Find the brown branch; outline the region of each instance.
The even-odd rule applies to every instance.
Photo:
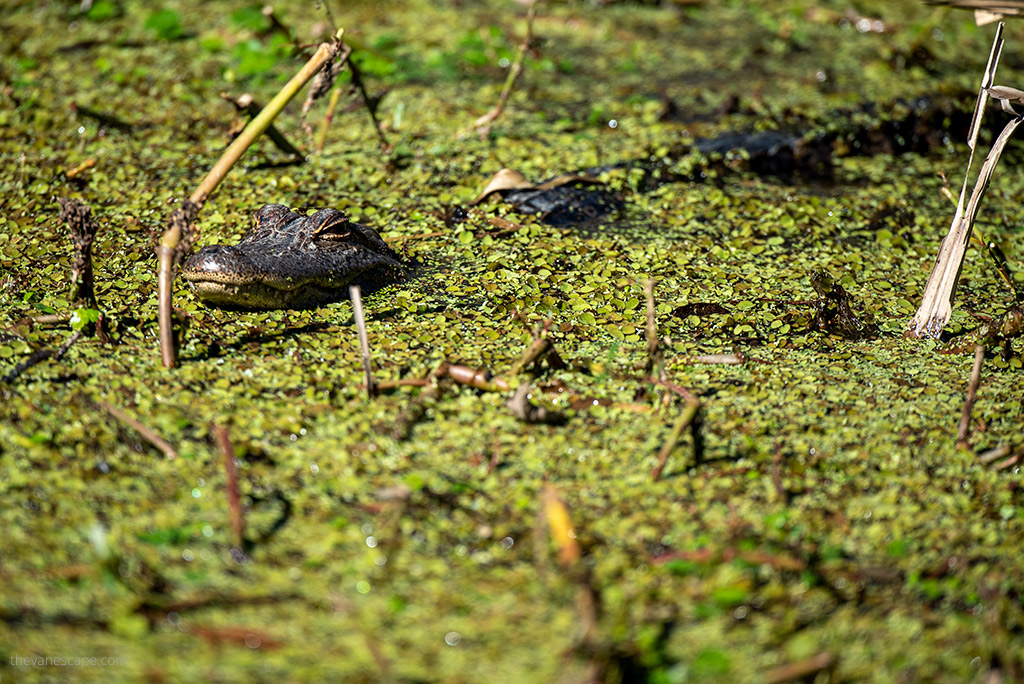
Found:
[[[957,447],[961,449],[969,449],[968,437],[972,410],[976,401],[982,367],[986,350],[984,346],[979,344],[975,349],[975,358],[968,386],[967,397],[963,408],[958,430]]]
[[[645,335],[647,343],[647,357],[643,373],[648,376],[652,374],[655,368],[659,368],[658,377],[662,380],[666,380],[663,364],[663,360],[659,345],[655,312],[654,289],[655,283],[654,279],[649,278],[644,281],[643,286],[646,303],[646,318]]]
[[[193,224],[199,210],[199,205],[186,199],[170,216],[170,229],[164,233],[157,249],[158,263],[158,308],[159,338],[163,365],[169,368],[176,366],[176,355],[173,335],[172,314],[172,288],[176,268],[197,237]]]
[[[519,46],[517,56],[511,67],[500,95],[498,102],[494,108],[474,122],[473,127],[477,130],[478,134],[485,135],[491,125],[503,112],[515,84],[523,70],[523,63],[525,55],[532,41],[533,35],[533,24],[536,14],[536,7],[539,0],[531,0],[527,15],[525,35]]]
[[[500,377],[493,377],[487,372],[461,365],[444,363],[440,372],[459,384],[490,392],[497,391],[508,391],[510,387],[508,381]]]
[[[700,430],[700,412],[702,405],[700,401],[694,398],[690,398],[685,401],[684,407],[673,427],[668,439],[661,449],[658,455],[658,463],[651,472],[651,478],[655,481],[659,480],[667,463],[669,457],[676,447],[682,436],[683,431],[690,426],[694,444],[694,464],[699,464],[702,459],[703,449],[702,436]]]
[[[131,417],[120,409],[102,400],[97,400],[95,403],[112,417],[131,428],[162,453],[169,460],[177,459],[177,453],[174,447],[146,425]]]
[[[259,103],[249,93],[244,93],[235,99],[226,93],[220,93],[220,97],[234,106],[236,111],[247,116],[250,121],[256,117],[262,109]],[[305,158],[301,151],[289,142],[275,125],[271,124],[266,129],[265,133],[277,147],[281,151],[301,161]]]
[[[0,380],[5,383],[11,383],[27,370],[41,362],[51,358],[55,361],[59,361],[76,341],[82,336],[82,331],[75,331],[67,341],[57,350],[45,349],[34,352],[28,359],[18,364],[4,376]]]
[[[213,435],[221,451],[226,475],[226,490],[233,543],[234,547],[239,550],[244,549],[245,539],[244,533],[245,529],[244,515],[241,503],[234,449],[230,441],[227,428],[216,424],[212,429]]]
[[[74,251],[71,273],[73,306],[96,309],[91,248],[98,230],[98,225],[92,216],[90,207],[77,199],[58,198],[60,209],[60,219],[66,223],[71,234]]]
[[[550,368],[564,368],[565,364],[559,355],[548,337],[544,336],[534,339],[524,351],[520,359],[515,363],[510,372],[510,377],[515,377],[525,370],[538,366],[542,362],[546,362]]]
[[[816,674],[832,667],[835,659],[831,653],[823,652],[805,660],[787,664],[764,672],[761,680],[766,684],[784,684],[795,681],[807,679]]]

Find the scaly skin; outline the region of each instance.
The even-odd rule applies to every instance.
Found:
[[[237,246],[217,245],[204,247],[186,261],[180,273],[202,300],[215,307],[248,309],[311,308],[346,297],[349,284],[372,288],[395,282],[404,274],[405,266],[399,256],[372,229],[349,221],[343,212],[324,208],[306,218],[277,203],[264,206],[255,213],[252,225]]]

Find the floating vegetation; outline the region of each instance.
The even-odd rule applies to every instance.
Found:
[[[346,3],[343,24],[365,98],[346,67],[303,119],[301,101],[283,107],[273,124],[306,158],[296,165],[262,136],[202,204],[184,203],[238,131],[220,92],[268,103],[334,29],[329,16],[285,3],[265,12],[214,1],[179,9],[97,0],[91,3],[18,3],[5,13],[0,108],[0,460],[3,681],[89,680],[779,682],[801,679],[1011,682],[1024,679],[1020,567],[1024,414],[1020,400],[1020,301],[1002,301],[1024,272],[1018,224],[1024,177],[994,172],[979,215],[986,240],[965,249],[1005,255],[1001,269],[964,267],[943,342],[902,337],[942,238],[931,229],[951,208],[944,181],[962,164],[974,96],[995,27],[977,30],[968,15],[906,2],[862,1],[855,12],[806,0],[783,3],[536,3],[528,42],[523,8],[504,2]],[[225,310],[206,306],[182,279],[165,279],[174,368],[161,367],[155,246],[173,209],[186,246],[236,245],[259,206],[282,204],[304,218],[327,206],[376,231],[404,261],[422,264],[398,282],[313,309]],[[551,226],[523,202],[475,200],[486,180],[507,167],[522,175],[499,194],[572,190],[584,206],[596,192],[616,203],[611,213]],[[75,257],[55,197],[91,206],[93,303],[78,297],[68,269]],[[522,69],[483,136],[458,133],[498,102],[517,59]],[[65,655],[119,659],[114,665],[59,668],[32,659]],[[810,144],[807,169],[762,173],[754,162],[792,159]],[[1024,43],[1024,27],[1007,22],[1005,50]],[[999,130],[980,126],[978,145],[998,140]],[[993,90],[1019,112],[1013,91]],[[1007,144],[1001,165],[1021,163]]]

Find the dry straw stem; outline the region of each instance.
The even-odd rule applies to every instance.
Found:
[[[205,201],[242,155],[271,124],[274,119],[307,82],[338,55],[342,45],[341,40],[344,31],[339,29],[334,42],[321,44],[314,55],[249,124],[231,144],[184,205],[187,221],[172,219],[170,227],[164,232],[157,250],[158,262],[158,305],[162,362],[165,367],[175,367],[176,359],[171,322],[171,288],[173,280],[173,263],[176,251],[180,258],[184,250],[179,250],[179,243]]]
[[[316,154],[321,154],[325,145],[328,132],[338,103],[340,99],[341,91],[335,88],[332,92],[320,131],[319,137],[316,144],[315,149]]]
[[[951,316],[952,306],[966,251],[980,203],[1005,144],[1024,118],[1017,116],[1009,121],[993,145],[982,167],[970,198],[965,207],[965,200],[973,158],[976,150],[978,133],[988,97],[1005,100],[997,96],[1002,94],[999,90],[991,91],[1003,44],[1002,34],[1004,25],[999,23],[979,92],[969,135],[968,144],[971,151],[956,211],[946,238],[942,242],[923,294],[921,305],[913,319],[909,322],[905,335],[909,337],[938,337]]]
[[[552,539],[557,549],[558,562],[565,568],[569,568],[580,560],[582,554],[576,539],[576,535],[566,505],[562,500],[557,489],[553,485],[547,484],[542,491],[542,504],[545,517],[547,521]]]
[[[947,6],[974,11],[975,21],[978,26],[998,21],[1007,16],[1016,16],[1024,14],[1024,3],[1019,0],[926,0],[926,4]]]

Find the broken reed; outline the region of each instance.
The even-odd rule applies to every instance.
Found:
[[[994,38],[989,58],[979,90],[968,139],[970,154],[956,210],[947,235],[941,244],[924,291],[921,305],[905,331],[907,337],[938,337],[951,316],[952,306],[971,234],[983,198],[1003,149],[1016,129],[1024,120],[1024,116],[1014,111],[1013,104],[1024,104],[1024,91],[994,84],[995,75],[1002,49],[1004,24],[1000,21]],[[1000,101],[1003,110],[1013,115],[993,144],[982,166],[969,199],[967,192],[981,121],[989,98]]]

